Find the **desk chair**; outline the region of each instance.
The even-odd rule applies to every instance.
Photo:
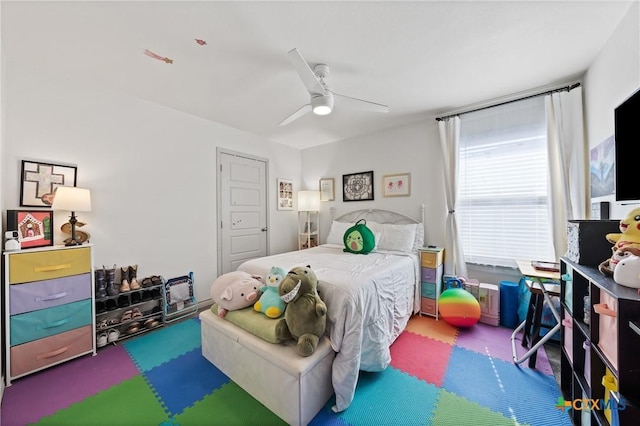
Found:
[[[559,279],[559,273],[542,271],[538,271],[534,269],[529,261],[516,261],[520,270],[523,274],[531,295],[527,312],[526,318],[513,332],[511,338],[513,360],[515,364],[520,364],[528,359],[530,368],[535,368],[537,356],[537,350],[557,332],[561,327],[561,320],[560,315],[553,302],[552,297],[560,297],[560,288],[559,284],[551,283],[544,283],[543,279]],[[554,326],[545,325],[541,323],[544,304],[545,299],[546,300],[550,310],[557,322]],[[526,353],[518,358],[515,341],[517,334],[523,329],[522,346],[529,349]],[[544,336],[540,336],[540,328],[545,328],[549,330]]]

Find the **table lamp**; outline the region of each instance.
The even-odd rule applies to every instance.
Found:
[[[83,188],[64,186],[60,186],[56,188],[54,200],[52,205],[52,209],[57,211],[59,210],[71,212],[69,223],[71,224],[71,239],[64,245],[69,246],[73,246],[83,244],[76,239],[76,233],[75,226],[77,222],[75,212],[87,212],[91,211],[91,202],[89,189]]]

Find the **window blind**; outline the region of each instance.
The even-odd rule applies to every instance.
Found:
[[[547,204],[548,170],[544,98],[540,96],[462,115],[460,133],[458,202],[455,206],[465,258],[468,263],[514,267],[514,259],[553,260],[553,254]]]

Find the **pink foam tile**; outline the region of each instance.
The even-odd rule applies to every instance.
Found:
[[[1,424],[7,426],[34,422],[41,418],[52,414],[59,410],[139,374],[138,369],[132,361],[123,346],[112,346],[99,350],[96,356],[86,355],[15,380],[10,387],[5,389],[2,403]],[[84,379],[75,382],[72,378],[80,376]],[[20,419],[19,423],[14,422],[16,418]]]
[[[513,362],[513,358],[511,342],[512,329],[499,326],[498,327],[480,323],[468,328],[460,328],[456,342],[456,346],[509,362]],[[537,357],[535,369],[540,372],[547,375],[553,375],[553,371],[543,346],[537,350]],[[516,344],[517,356],[520,357],[529,350],[521,345],[522,339],[522,331],[516,337]],[[528,359],[520,364],[521,367],[528,368]]]
[[[391,347],[391,366],[419,379],[438,386],[442,385],[444,377],[452,350],[453,346],[431,338],[422,336],[414,333],[405,331],[396,340]]]

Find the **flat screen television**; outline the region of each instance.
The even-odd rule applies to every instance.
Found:
[[[640,89],[639,89],[614,109],[615,127],[615,187],[616,201],[640,201],[640,185],[638,182],[638,175],[640,167],[636,153],[640,145]]]

